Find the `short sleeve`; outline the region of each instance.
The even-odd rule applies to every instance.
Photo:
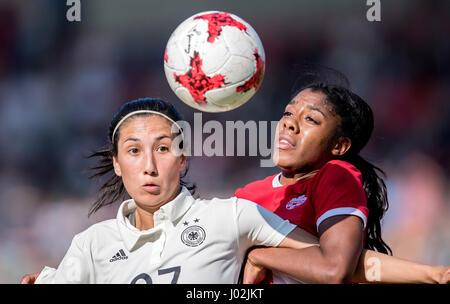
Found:
[[[362,179],[360,171],[355,167],[348,163],[340,161],[328,163],[319,173],[316,183],[313,187],[313,204],[315,211],[315,219],[317,232],[321,223],[328,218],[337,215],[353,215],[358,217],[362,220],[365,229],[367,223],[368,213],[367,202],[366,197],[362,183]]]
[[[83,233],[75,236],[66,254],[57,269],[46,267],[42,270],[35,283],[38,284],[81,284],[92,283],[93,276],[91,273],[93,269],[91,260],[83,248],[83,243],[82,239]]]
[[[281,242],[296,226],[292,224],[287,220],[284,220],[277,215],[251,201],[243,199],[236,199],[236,214],[238,237],[243,242],[247,243],[247,247],[262,245],[261,246],[277,247]]]

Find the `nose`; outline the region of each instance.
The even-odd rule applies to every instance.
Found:
[[[148,154],[147,152],[144,162],[144,173],[145,175],[156,176],[158,175],[158,169],[157,171],[156,161],[153,153],[149,152]]]
[[[286,130],[290,131],[294,133],[298,133],[299,132],[299,128],[298,124],[296,120],[291,118],[292,117],[284,117],[282,122],[282,126],[284,130]]]

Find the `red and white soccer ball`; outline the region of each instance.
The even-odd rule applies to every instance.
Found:
[[[179,25],[171,35],[167,44],[164,56],[164,68],[166,77],[171,88],[182,101],[196,109],[207,112],[220,112],[232,110],[247,102],[255,93],[260,85],[263,78],[265,66],[265,55],[263,47],[257,33],[249,24],[239,17],[229,13],[217,11],[210,11],[196,14]]]

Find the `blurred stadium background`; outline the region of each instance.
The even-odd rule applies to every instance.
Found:
[[[163,73],[163,51],[170,34],[181,21],[199,11],[220,10],[232,12],[249,22],[259,34],[265,48],[267,59],[266,72],[262,87],[250,101],[239,109],[224,114],[203,114],[203,120],[278,120],[288,99],[298,66],[305,62],[320,63],[340,70],[348,76],[354,90],[372,105],[376,120],[375,132],[363,155],[386,171],[390,207],[383,224],[385,238],[397,256],[425,263],[450,265],[450,201],[449,197],[450,139],[450,1],[381,1],[381,22],[368,22],[366,1],[278,1],[205,0],[179,1],[110,0],[82,1],[81,22],[66,22],[66,0],[1,0],[0,7],[0,283],[17,283],[24,273],[40,271],[44,265],[57,266],[71,242],[72,236],[95,222],[115,216],[118,205],[106,207],[88,219],[86,214],[100,184],[89,181],[86,169],[94,163],[85,157],[93,150],[105,145],[109,121],[122,103],[144,96],[162,97],[174,103],[188,121],[192,121],[194,111],[182,103],[170,90]],[[231,196],[237,187],[277,172],[276,168],[259,168],[260,157],[192,157],[188,179],[197,183],[199,196]]]

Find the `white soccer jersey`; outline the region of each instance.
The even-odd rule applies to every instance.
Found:
[[[237,198],[204,200],[193,198],[184,186],[179,195],[172,201],[161,207],[154,215],[154,228],[141,232],[129,221],[129,215],[134,213],[136,206],[132,199],[122,202],[116,218],[95,224],[75,236],[68,251],[57,269],[45,266],[35,283],[237,283],[240,269],[247,249],[254,245],[277,246],[296,226],[252,202]]]

